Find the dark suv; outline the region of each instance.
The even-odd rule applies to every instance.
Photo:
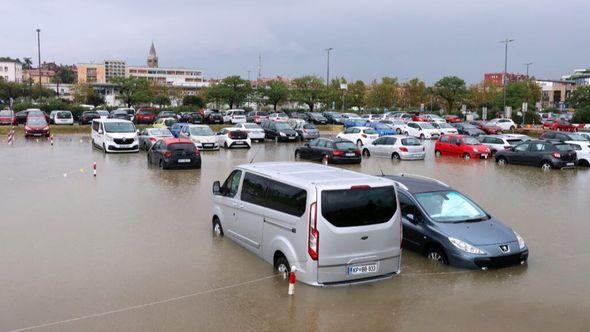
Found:
[[[391,176],[384,176],[396,182],[398,196],[402,217],[403,239],[403,247],[420,253],[435,262],[466,268],[479,269],[496,268],[527,263],[529,252],[524,240],[520,235],[486,212],[470,199],[453,188],[437,180],[408,174]]]
[[[267,120],[262,123],[262,127],[265,132],[265,138],[277,141],[295,141],[299,138],[297,132],[293,129],[285,122]]]
[[[306,113],[306,121],[307,121],[314,124],[319,124],[323,125],[327,124],[328,121],[322,114],[314,112],[308,112],[310,113]]]
[[[584,136],[578,133],[574,132],[549,131],[545,131],[539,138],[543,140],[555,140],[563,142],[570,141],[588,141],[588,139]]]
[[[559,141],[531,140],[512,147],[508,150],[498,151],[495,156],[496,162],[501,165],[510,164],[519,164],[540,167],[544,170],[549,170],[553,168],[561,169],[562,168],[574,168],[577,164],[577,157],[576,153],[570,145]]]

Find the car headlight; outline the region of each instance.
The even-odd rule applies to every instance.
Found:
[[[454,246],[462,251],[472,254],[482,255],[486,254],[484,251],[465,242],[458,239],[452,237],[448,237],[449,240]]]
[[[287,135],[283,132],[280,132],[279,135],[281,136],[285,136]]]
[[[524,248],[526,245],[524,240],[517,232],[513,230],[514,233],[518,241],[519,247],[519,249],[524,249]]]

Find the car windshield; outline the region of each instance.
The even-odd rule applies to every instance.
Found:
[[[445,123],[437,123],[436,126],[441,129],[453,128],[455,128],[450,125],[451,124]]]
[[[109,112],[107,111],[97,111],[97,113],[101,116],[108,116],[109,114]]]
[[[130,133],[135,132],[135,128],[133,124],[129,122],[105,122],[104,124],[105,130],[106,132],[115,133]]]
[[[213,131],[208,127],[191,127],[190,129],[190,133],[191,135],[200,136],[211,136],[215,135]]]
[[[346,150],[357,149],[357,148],[356,144],[353,143],[348,141],[343,141],[341,142],[337,142],[334,144],[336,149],[341,150]]]
[[[173,136],[171,132],[167,129],[163,128],[155,128],[153,129],[149,129],[148,131],[149,135],[155,136],[158,137],[171,137]]]
[[[421,142],[419,139],[413,138],[405,138],[401,140],[402,144],[402,145],[407,146],[421,146]]]
[[[506,143],[507,141],[511,146],[515,146],[523,142],[523,140],[519,139],[506,139]]]
[[[312,124],[304,124],[303,127],[305,129],[316,129],[316,127]]]
[[[365,134],[377,134],[377,131],[375,129],[371,128],[367,129],[365,129],[363,130]],[[386,129],[388,129],[390,128],[385,126]]]
[[[72,114],[69,112],[58,112],[57,114],[57,118],[63,119],[67,119],[72,117]]]
[[[396,211],[396,203],[395,190],[393,186],[372,188],[367,186],[366,189],[357,189],[327,190],[322,191],[321,196],[321,214],[327,221],[336,227],[353,227],[377,224],[388,222],[393,216]]]
[[[430,218],[437,222],[446,223],[452,223],[476,221],[486,220],[490,218],[484,211],[460,193],[455,191],[443,191],[441,192],[436,192],[420,193],[415,195],[416,199]]]
[[[426,123],[420,123],[419,126],[423,129],[435,129],[433,125],[430,123],[424,122]]]
[[[165,118],[164,123],[167,126],[171,126],[176,123],[178,122],[174,119],[166,119]]]
[[[475,125],[469,124],[462,124],[463,128],[471,129],[475,129],[478,127],[473,126]]]
[[[44,117],[29,117],[27,120],[27,124],[36,126],[47,125],[47,123]]]
[[[291,129],[291,128],[287,123],[281,122],[276,122],[276,129]]]
[[[245,116],[245,112],[243,111],[234,111],[233,114],[233,116]]]
[[[186,152],[191,153],[189,152],[194,152],[196,148],[193,143],[176,143],[168,145],[168,150],[173,152],[175,151]]]
[[[467,145],[479,145],[481,144],[476,138],[470,137],[463,137],[463,142]]]
[[[585,136],[578,133],[570,133],[569,135],[571,139],[571,140],[576,141],[589,141],[589,139]]]
[[[6,110],[2,110],[4,111],[0,111],[0,116],[12,116],[12,111]]]
[[[386,130],[390,129],[390,127],[384,124],[375,124],[372,126],[376,129],[382,130]]]
[[[572,150],[572,147],[568,144],[559,144],[555,145],[555,148],[560,151],[567,151]]]

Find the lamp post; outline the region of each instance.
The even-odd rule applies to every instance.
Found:
[[[330,85],[329,84],[330,66],[330,52],[334,49],[330,47],[330,48],[325,49],[326,53],[327,51],[327,65],[326,82],[326,86]]]
[[[529,66],[533,64],[534,63],[530,62],[528,63],[524,63],[524,64],[526,67],[526,76],[528,80],[529,77]]]
[[[506,110],[506,98],[507,72],[507,64],[508,48],[508,44],[515,41],[514,39],[506,39],[502,41],[499,42],[505,44],[505,57],[503,79],[503,102],[504,110]]]
[[[38,28],[36,29],[38,40],[38,63],[39,89],[41,88],[41,81],[42,75],[41,66],[41,62],[40,43],[40,31],[42,31]]]

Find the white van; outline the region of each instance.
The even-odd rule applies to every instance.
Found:
[[[245,110],[241,109],[231,109],[227,111],[223,117],[225,123],[237,124],[240,123],[246,123],[246,114]]]
[[[317,164],[285,162],[243,164],[234,169],[222,186],[218,180],[213,185],[214,203],[212,221],[214,234],[218,236],[225,235],[273,265],[277,271],[287,276],[291,265],[296,267],[298,280],[310,285],[323,286],[369,282],[388,278],[400,272],[401,256],[401,216],[394,183],[390,180]]]
[[[131,121],[118,119],[94,119],[92,123],[92,143],[94,147],[101,149],[106,153],[115,152],[139,152],[139,146],[137,129]]]

